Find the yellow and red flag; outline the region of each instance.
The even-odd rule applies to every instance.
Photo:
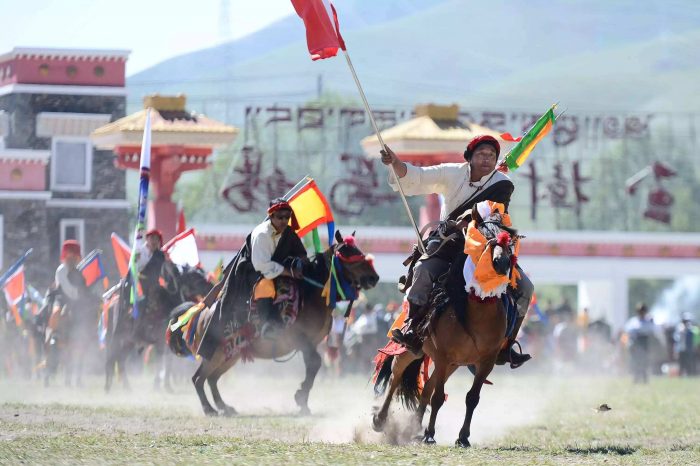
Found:
[[[300,238],[323,224],[327,224],[328,228],[329,239],[332,243],[334,231],[334,218],[329,203],[312,178],[309,181],[293,194],[288,201],[293,210],[299,225],[296,232]]]

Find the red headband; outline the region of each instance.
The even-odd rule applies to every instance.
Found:
[[[65,240],[62,246],[60,259],[61,261],[65,260],[66,256],[70,253],[77,255],[79,259],[81,255],[81,250],[79,242],[75,240]]]
[[[147,232],[145,236],[147,237],[152,236],[157,236],[159,239],[162,246],[163,243],[163,237],[161,232],[157,229],[151,229],[151,230]]]
[[[291,213],[291,222],[290,227],[295,231],[299,230],[299,225],[297,219],[293,210],[288,202],[282,202],[275,204],[270,207],[267,212],[270,217],[274,212],[282,210],[289,210]]]

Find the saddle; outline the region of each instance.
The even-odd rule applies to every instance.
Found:
[[[446,221],[434,222],[425,226],[421,232],[421,238],[426,230],[433,226],[437,226],[428,236],[423,242],[426,253],[422,254],[419,248],[415,244],[411,255],[402,264],[409,267],[406,275],[400,277],[398,285],[399,291],[403,293],[410,287],[413,281],[413,274],[415,266],[419,260],[425,260],[435,257],[451,263],[456,256],[463,255],[464,245],[464,237],[458,226],[458,223],[452,220],[444,220]]]

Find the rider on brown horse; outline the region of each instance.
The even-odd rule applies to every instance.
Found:
[[[484,135],[473,138],[463,155],[467,163],[449,163],[426,167],[417,167],[403,162],[387,147],[381,152],[383,164],[393,165],[405,194],[412,195],[441,194],[444,198],[440,226],[429,235],[426,247],[427,253],[416,259],[410,288],[406,291],[409,304],[408,320],[403,329],[395,329],[392,335],[395,340],[416,352],[420,351],[424,337],[417,329],[430,309],[428,305],[433,285],[449,268],[454,257],[461,252],[462,246],[458,241],[450,241],[451,233],[459,232],[466,223],[462,221],[476,203],[487,200],[502,203],[507,209],[514,186],[508,177],[496,169],[500,148],[498,141],[492,136]],[[531,358],[529,354],[517,354],[512,348],[528,308],[534,288],[525,274],[521,270],[516,290],[511,290],[518,310],[518,318],[508,343],[498,356],[497,364],[511,363],[511,367],[518,367]],[[399,190],[396,182],[391,175],[388,183],[395,190]]]
[[[251,234],[251,260],[254,270],[262,276],[256,284],[253,293],[254,301],[260,317],[264,323],[262,331],[263,336],[271,336],[282,326],[282,320],[273,303],[276,296],[276,284],[278,277],[301,278],[301,267],[303,262],[296,259],[307,259],[306,249],[295,231],[299,227],[291,206],[283,199],[275,199],[270,203],[267,219],[255,228]]]
[[[167,259],[164,252],[161,249],[163,242],[162,233],[156,229],[152,229],[145,234],[145,241],[141,236],[137,237],[138,260],[137,264],[139,271],[139,279],[143,292],[144,296],[139,306],[145,309],[148,305],[149,300],[161,287],[161,278],[163,266]]]

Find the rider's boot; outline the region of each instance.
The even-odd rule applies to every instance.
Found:
[[[272,339],[276,338],[281,326],[273,301],[273,298],[261,298],[256,301],[256,305],[260,319],[263,323],[261,331],[261,335],[263,338]]]
[[[420,306],[409,302],[409,308],[407,320],[401,329],[394,329],[392,332],[392,340],[404,346],[411,351],[416,354],[420,353],[422,349],[423,339],[418,330],[418,327],[423,320],[428,306]]]
[[[510,363],[511,370],[519,367],[526,362],[531,359],[531,355],[516,351],[513,347],[516,343],[520,347],[516,340],[519,330],[524,320],[524,316],[520,316],[516,321],[513,331],[505,346],[501,350],[497,356],[496,365],[502,365],[506,363]]]

